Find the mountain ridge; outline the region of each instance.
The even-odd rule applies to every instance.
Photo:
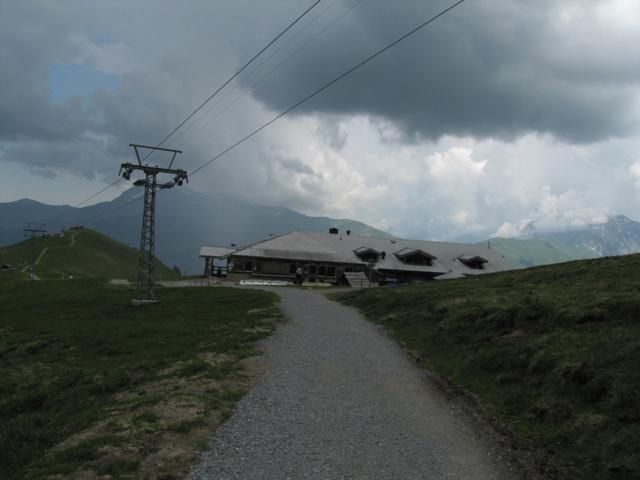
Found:
[[[574,228],[567,228],[555,231],[538,231],[533,222],[524,227],[522,236],[509,238],[494,238],[490,240],[494,249],[521,266],[531,266],[548,264],[574,260],[624,255],[640,252],[640,223],[623,215],[610,215],[606,222],[596,223]]]
[[[325,231],[334,226],[342,230],[350,230],[355,234],[369,236],[392,236],[387,233],[358,221],[347,219],[336,219],[326,216],[308,216],[283,206],[252,205],[234,197],[212,194],[205,194],[182,188],[158,194],[156,201],[156,255],[168,265],[176,265],[190,273],[198,273],[202,267],[202,261],[198,257],[199,248],[204,245],[243,245],[267,238],[271,234],[294,230]],[[50,205],[30,199],[21,199],[14,202],[0,203],[0,245],[14,244],[24,238],[22,230],[26,222],[48,222],[47,229],[52,233],[68,226],[80,223],[107,235],[129,246],[138,247],[142,212],[142,190],[132,187],[112,200],[78,208],[67,205]]]

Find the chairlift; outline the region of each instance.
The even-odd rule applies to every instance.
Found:
[[[133,169],[132,168],[128,168],[124,169],[121,167],[121,176],[126,180],[130,180],[131,174],[133,173]]]

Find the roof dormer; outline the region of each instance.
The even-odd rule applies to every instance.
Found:
[[[409,248],[408,247],[395,252],[395,256],[404,263],[410,265],[431,266],[436,257],[428,253],[421,249]]]
[[[364,246],[357,249],[353,252],[358,256],[361,261],[369,263],[372,262],[377,262],[381,255],[381,253],[376,250],[369,247],[364,247]]]
[[[457,259],[469,268],[473,269],[480,270],[484,269],[484,265],[489,261],[481,256],[475,255],[460,255]]]

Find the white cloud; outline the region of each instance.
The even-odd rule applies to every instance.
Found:
[[[640,189],[640,161],[637,161],[632,164],[629,168],[629,172],[631,175],[634,181],[635,186],[639,191]]]
[[[577,228],[586,226],[590,224],[595,224],[605,222],[609,213],[607,206],[592,205],[590,199],[586,198],[582,193],[570,190],[557,194],[551,193],[549,187],[545,186],[542,193],[539,208],[533,219],[538,229],[542,231],[551,231],[566,228]]]
[[[570,190],[557,194],[551,193],[549,185],[544,185],[540,193],[540,199],[535,211],[531,212],[516,224],[508,222],[503,223],[494,235],[502,237],[516,237],[526,233],[530,227],[539,232],[557,231],[584,227],[590,225],[604,223],[612,212],[605,206],[593,204],[592,199],[587,198],[583,193]]]
[[[523,231],[523,225],[515,225],[509,222],[504,222],[492,236],[493,237],[509,238],[522,236]]]
[[[141,59],[136,59],[130,48],[124,42],[111,42],[102,44],[98,44],[93,41],[85,34],[74,34],[70,36],[70,41],[77,51],[72,61],[75,63],[87,64],[99,71],[114,75],[120,75],[133,73],[137,71],[140,72],[146,68],[151,68],[144,64]]]
[[[542,228],[562,228],[597,221],[608,213],[621,213],[640,219],[640,161],[636,160],[640,139],[637,127],[628,138],[588,137],[601,139],[576,145],[549,135],[531,134],[491,138],[491,128],[484,138],[450,134],[435,141],[409,137],[398,122],[368,113],[364,107],[346,116],[316,112],[286,117],[193,177],[193,188],[237,195],[253,202],[284,205],[309,213],[355,218],[406,237],[479,239],[490,234],[515,235],[530,221]],[[25,62],[3,72],[3,87],[10,73],[21,87],[46,75],[48,62],[81,62],[123,77],[121,90],[90,99],[98,105],[96,127],[79,118],[77,127],[68,121],[88,106],[67,104],[66,117],[56,110],[46,117],[46,103],[12,105],[14,95],[0,96],[0,107],[8,113],[3,128],[22,125],[17,116],[33,110],[30,120],[43,118],[41,132],[27,123],[6,135],[10,143],[0,147],[0,162],[27,165],[41,174],[59,173],[53,188],[41,188],[42,181],[17,172],[25,195],[53,202],[70,197],[70,177],[59,172],[78,171],[87,178],[100,173],[110,184],[130,142],[156,143],[273,33],[273,20],[287,17],[294,2],[278,4],[257,22],[252,2],[202,2],[187,9],[168,2],[147,12],[147,4],[117,1],[106,4],[84,4],[67,10],[62,3],[34,4],[16,1],[23,17],[40,26],[28,39],[5,18],[0,34],[8,36],[0,50]],[[637,25],[640,4],[637,0],[573,1],[543,3],[563,13],[541,32],[522,31],[523,38],[541,41],[517,52],[515,65],[490,56],[494,49],[481,47],[473,57],[499,87],[499,95],[512,94],[527,119],[544,124],[555,97],[548,97],[532,75],[529,101],[518,89],[534,70],[544,73],[542,78],[568,87],[587,84],[589,93],[602,88],[618,95],[638,118],[638,50],[617,47],[640,43]],[[241,90],[220,96],[195,125],[172,138],[169,146],[185,148],[179,162],[188,169],[197,166],[276,114],[248,94],[231,103]],[[531,131],[517,124],[519,116],[495,102],[480,103],[468,112],[481,128],[489,117],[498,118],[506,130]],[[542,11],[536,2],[510,2],[508,15],[522,10],[525,23],[501,24],[486,38],[480,25],[469,24],[482,39],[509,47],[501,38],[511,38],[512,26],[529,26],[528,11]],[[382,81],[380,93],[389,92],[392,108],[401,92]],[[548,130],[569,128],[576,117],[560,117]],[[302,77],[300,96],[322,79]],[[429,96],[416,100],[426,116],[435,99]],[[234,22],[256,25],[250,36],[236,28]],[[376,63],[360,81],[375,83]],[[23,99],[41,98],[31,84]],[[444,76],[450,67],[465,67],[448,61],[440,65]],[[93,30],[104,33],[105,42],[93,41]],[[553,41],[554,49],[546,48],[545,38]],[[431,109],[444,117],[451,112]],[[492,10],[478,2],[474,8]],[[470,98],[458,99],[463,107]],[[413,120],[419,125],[422,111]],[[418,1],[411,8],[422,8]]]
[[[461,185],[469,185],[475,182],[483,172],[487,162],[486,160],[478,161],[473,159],[473,150],[462,147],[454,147],[444,152],[436,152],[427,158],[428,172],[434,181],[444,184],[450,188],[455,188]]]

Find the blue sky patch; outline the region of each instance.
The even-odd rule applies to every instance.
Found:
[[[53,101],[62,101],[75,96],[88,96],[101,89],[114,90],[118,88],[120,84],[120,76],[102,72],[82,64],[55,64],[52,69],[50,76],[50,96]]]

